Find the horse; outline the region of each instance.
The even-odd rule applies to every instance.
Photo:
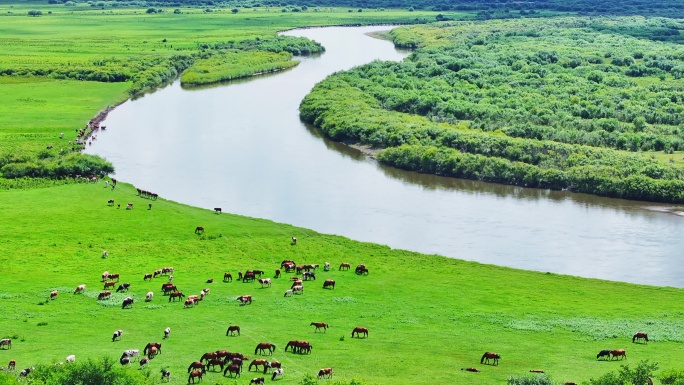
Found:
[[[151,355],[150,353],[153,348],[156,354],[157,350],[160,355],[161,353],[162,344],[158,342],[149,342],[145,347],[143,353],[145,355]]]
[[[596,355],[597,360],[601,357],[606,357],[610,358],[610,350],[602,350]]]
[[[224,273],[223,281],[226,282],[232,282],[233,278],[231,273]]]
[[[16,366],[16,362],[13,358],[11,361],[10,359],[7,370],[10,371],[11,371],[15,370]]]
[[[264,373],[269,362],[265,359],[254,359],[250,364],[248,368],[248,371],[251,371],[252,367],[256,367],[257,371],[259,368],[257,367],[262,366],[264,370]]]
[[[162,370],[162,374],[161,378],[162,380],[166,380],[166,382],[170,382],[170,372],[167,370]]]
[[[297,244],[297,239],[296,237],[292,237],[291,239],[292,243],[290,244],[295,245]]]
[[[261,378],[254,378],[250,381],[250,385],[254,384],[257,385],[264,385],[265,380],[262,376]]]
[[[240,335],[240,326],[234,325],[230,326],[229,326],[226,333],[226,336],[230,335],[234,335],[234,332],[237,332],[238,336]]]
[[[528,372],[535,373],[545,373],[545,371],[540,369],[533,369]]]
[[[243,283],[245,282],[252,281],[255,279],[255,275],[253,271],[247,271],[244,275],[242,279]]]
[[[496,353],[492,352],[485,352],[482,357],[481,360],[481,364],[488,364],[490,359],[494,360],[493,361],[493,365],[498,365],[498,362],[500,358],[500,355]]]
[[[189,367],[188,368],[188,373],[195,369],[199,369],[203,372],[206,372],[206,367],[204,363],[195,361],[196,362],[191,363]]]
[[[641,339],[645,340],[645,343],[649,343],[647,342],[649,341],[647,333],[643,332],[638,332],[633,336],[632,340],[633,344],[635,341],[639,341]]]
[[[286,352],[289,347],[293,353],[302,354],[306,353],[310,355],[312,347],[311,345],[308,341],[294,340],[288,342],[285,349]]]
[[[460,369],[463,371],[476,372],[480,372],[482,371],[476,368],[470,367],[468,368],[464,368]]]
[[[119,286],[116,291],[117,293],[119,292],[123,292],[126,291],[127,293],[130,287],[130,283],[124,283],[120,285]]]
[[[191,298],[188,298],[184,303],[184,308],[190,307],[192,306],[193,308],[196,304],[196,300]]]
[[[271,378],[273,382],[279,375],[282,378],[284,375],[284,370],[281,368],[278,369],[273,372],[273,373]]]
[[[200,226],[197,226],[195,230],[195,234],[200,235],[205,231],[204,227]]]
[[[333,370],[332,368],[323,368],[319,370],[318,375],[318,379],[328,378],[332,378]]]
[[[369,273],[368,269],[364,266],[366,265],[360,265],[356,267],[355,272],[358,275],[368,275]]]
[[[238,297],[235,299],[241,301],[241,305],[251,304],[252,302],[252,296],[250,295],[243,295]]]
[[[228,366],[227,366],[225,370],[224,371],[224,375],[225,377],[226,373],[230,373],[228,377],[232,377],[233,374],[235,374],[235,378],[240,377],[241,367],[238,365],[232,364]]]
[[[110,272],[107,271],[103,272],[102,277],[102,282],[103,282],[107,281],[108,275],[109,277],[109,273]]]
[[[351,265],[349,264],[351,263],[341,263],[339,267],[340,272],[342,270],[349,270]]]
[[[168,339],[170,335],[171,330],[170,327],[167,327],[164,331],[164,335],[163,339]]]
[[[261,270],[255,269],[256,270],[252,270],[252,273],[256,276],[254,277],[260,278],[261,278],[261,277],[265,272]]]
[[[623,349],[617,349],[615,350],[611,350],[610,355],[611,353],[611,360],[612,360],[617,357],[623,357],[624,359],[628,358],[626,356],[626,351]]]
[[[309,280],[311,279],[315,280],[316,278],[314,273],[312,272],[308,272],[308,271],[303,273],[303,279],[305,280]]]
[[[206,365],[207,369],[209,370],[214,367],[217,366],[221,367],[220,368],[220,371],[223,371],[224,367],[224,362],[222,359],[218,358],[214,358],[214,359],[209,360]]]
[[[328,324],[324,322],[311,322],[310,326],[314,326],[316,327],[315,332],[322,328],[324,331],[325,332],[327,330],[328,326]]]
[[[147,273],[149,274],[144,274],[144,280],[152,280],[153,276],[153,274],[151,273]]]
[[[153,278],[155,278],[160,275],[162,275],[162,269],[158,269],[153,272]]]
[[[123,333],[123,331],[121,330],[115,330],[117,331],[113,332],[112,341],[113,342],[117,340],[120,340]]]
[[[127,307],[131,307],[134,302],[134,299],[130,297],[127,297],[123,300],[122,305],[122,309],[126,308]]]
[[[265,350],[269,352],[269,355],[273,355],[272,354],[276,349],[276,345],[271,343],[265,342],[261,342],[256,346],[254,354],[257,354],[258,350],[261,354],[263,354]]]
[[[107,279],[111,281],[116,280],[118,283],[120,276],[120,274],[119,273],[115,273],[113,274],[108,274]]]
[[[361,334],[365,334],[364,335],[367,339],[368,335],[368,329],[364,327],[355,327],[352,332],[351,337],[353,338],[355,333],[357,336],[357,338],[360,338]]]
[[[324,271],[329,271],[330,269],[330,264],[329,262],[325,262],[324,265]]]
[[[97,300],[103,300],[110,297],[112,293],[110,292],[112,291],[104,291],[100,293],[99,292]]]
[[[283,260],[280,267],[282,268],[286,266],[287,265],[291,265],[289,264],[295,265],[294,261],[292,260]]]
[[[152,301],[153,297],[154,297],[154,293],[153,292],[149,292],[146,294],[145,301],[148,302]]]
[[[268,369],[270,368],[273,369],[277,369],[282,367],[282,364],[278,361],[271,361],[273,362],[268,362],[268,363],[264,368],[264,372],[262,373],[266,374]]]
[[[120,359],[120,363],[122,366],[125,365],[130,365],[131,360],[130,359],[129,357],[122,356]]]
[[[104,285],[104,290],[108,289],[109,288],[114,288],[116,286],[116,282],[110,281],[112,282],[105,282]]]
[[[171,293],[170,292],[169,299],[168,303],[169,302],[175,301],[176,299],[181,300],[185,296],[182,292],[178,291],[175,291]]]
[[[141,370],[144,366],[148,366],[149,368],[149,364],[150,358],[146,357],[145,357],[140,360],[139,367]]]
[[[302,285],[293,285],[291,290],[294,292],[292,293],[303,294],[304,288]]]
[[[264,278],[266,279],[259,278],[258,281],[261,285],[262,289],[266,284],[269,287],[271,287],[271,279],[269,278]]]
[[[79,285],[78,285],[74,292],[74,294],[81,293],[85,292],[86,286],[85,284],[81,284]]]
[[[70,363],[75,362],[76,357],[72,353],[72,355],[67,356],[65,360],[66,363]]]
[[[209,278],[206,282],[207,283],[213,283],[214,282],[213,278]]]
[[[218,354],[215,352],[209,352],[204,354],[203,354],[200,360],[200,362],[207,361],[207,362],[211,360],[211,359],[218,358]]]
[[[286,290],[285,295],[284,293],[284,297],[292,296],[294,292],[292,291],[294,290],[289,289],[291,290]]]
[[[335,281],[331,279],[327,279],[329,280],[325,280],[323,286],[324,289],[329,288],[335,289]]]
[[[53,300],[58,296],[58,292],[59,291],[55,290],[50,293],[50,299]]]
[[[199,378],[200,382],[201,381],[203,374],[203,372],[198,370],[193,370],[189,375],[188,380],[188,382],[189,384],[192,379],[192,383],[195,383],[195,378]]]
[[[281,274],[281,270],[280,269],[276,269],[275,271],[274,278],[279,278]]]
[[[122,359],[124,357],[126,357],[132,360],[135,357],[139,357],[139,350],[135,349],[128,349],[130,350],[125,350],[122,355]]]
[[[222,212],[222,208],[216,207],[218,208],[214,208],[215,213],[217,214],[221,214]]]

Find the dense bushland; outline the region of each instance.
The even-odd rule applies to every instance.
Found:
[[[432,26],[408,26],[391,31],[394,41],[401,46],[422,47],[402,63],[377,62],[333,76],[320,83],[302,103],[300,110],[303,119],[318,126],[331,138],[342,141],[367,144],[379,148],[392,147],[380,153],[378,159],[393,166],[422,172],[526,186],[570,190],[608,196],[644,200],[679,202],[683,201],[684,169],[639,155],[638,151],[662,151],[670,153],[684,149],[684,89],[678,81],[684,74],[684,51],[679,46],[624,36],[606,35],[593,28],[596,24],[650,26],[671,21],[635,18],[601,19],[567,18],[529,21],[463,22],[442,23]]]

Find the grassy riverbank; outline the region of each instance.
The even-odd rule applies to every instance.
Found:
[[[335,367],[335,378],[374,384],[423,383],[501,384],[508,376],[540,368],[558,380],[579,382],[619,368],[617,362],[596,362],[595,355],[601,349],[627,348],[629,363],[648,358],[666,369],[680,366],[677,353],[684,342],[682,302],[684,291],[523,271],[401,251],[261,220],[198,209],[163,200],[151,201],[136,196],[133,187],[119,184],[114,191],[99,183],[0,193],[0,216],[5,225],[0,261],[0,287],[3,309],[13,309],[0,320],[0,337],[15,337],[13,350],[0,351],[0,360],[16,359],[20,367],[60,361],[71,353],[82,359],[104,355],[117,358],[124,349],[142,349],[147,342],[161,340],[164,327],[172,327],[172,337],[164,343],[163,354],[152,360],[152,373],[167,367],[174,375],[173,383],[183,383],[186,366],[206,352],[221,349],[252,354],[257,342],[270,341],[279,346],[273,358],[284,363],[287,375],[282,383],[293,384],[322,367]],[[301,263],[332,263],[332,272],[318,271],[316,282],[306,282],[304,295],[284,299],[292,273],[275,280],[272,288],[261,289],[258,283],[221,283],[222,273],[261,269],[270,277],[284,258]],[[175,266],[174,282],[185,294],[197,294],[207,286],[212,293],[196,308],[184,309],[181,303],[169,303],[159,290],[166,277],[143,282],[143,275],[165,266]],[[129,294],[137,300],[131,311],[119,307],[124,294],[115,294],[111,301],[97,302],[102,271],[121,273],[121,281],[133,284]],[[314,346],[312,354],[303,356],[282,352],[287,340],[308,339]],[[336,269],[341,262],[365,263],[371,272],[367,277]],[[496,351],[503,356],[498,367],[478,364],[483,351]],[[633,332],[647,330],[653,341],[646,345],[630,343]],[[365,325],[371,331],[368,339],[349,338],[352,327]],[[235,323],[243,328],[241,337],[225,337],[225,329]],[[331,326],[327,333],[315,333],[310,321],[328,322]],[[108,198],[120,203],[134,202],[133,211],[107,206]],[[233,298],[252,293],[255,303],[242,307]],[[123,328],[123,341],[111,343],[111,332]],[[218,374],[208,374],[210,383],[232,383]],[[322,290],[322,279],[335,279],[335,290]],[[77,285],[85,283],[88,288],[84,295],[71,294]],[[144,297],[148,291],[155,291],[154,301],[145,304]],[[56,301],[46,300],[51,290],[61,291]],[[461,372],[464,367],[480,367],[482,373]],[[202,225],[207,231],[200,237],[192,231]],[[299,238],[296,247],[290,244],[291,235]],[[109,259],[101,259],[102,250],[109,251]],[[256,376],[245,373],[239,383]]]

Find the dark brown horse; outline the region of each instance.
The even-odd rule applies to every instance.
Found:
[[[597,355],[597,360],[601,358],[602,357],[606,357],[606,359],[610,358],[610,350],[601,350]]]
[[[169,298],[169,302],[175,301],[176,299],[181,300],[185,296],[182,292],[178,291],[173,291],[175,292],[170,293]]]
[[[351,337],[353,338],[355,333],[357,336],[357,338],[360,338],[361,334],[365,334],[364,335],[367,339],[368,335],[368,329],[364,327],[355,327],[352,332]]]
[[[346,263],[341,263],[339,269],[340,270],[349,270],[351,265],[350,264],[345,262]]]
[[[248,371],[251,371],[252,367],[254,367],[258,370],[259,370],[259,366],[262,366],[263,368],[264,373],[269,362],[265,359],[254,359],[250,364],[248,368]]]
[[[201,235],[205,231],[204,227],[200,226],[197,226],[195,230],[195,234]]]
[[[218,354],[215,352],[209,352],[204,354],[203,354],[200,360],[200,362],[207,361],[207,362],[211,360],[211,359],[218,358]]]
[[[104,291],[98,294],[98,300],[103,300],[110,297],[112,293],[110,292],[112,291]]]
[[[232,282],[233,278],[231,273],[224,273],[223,281],[226,282]]]
[[[188,372],[189,374],[192,370],[199,369],[203,372],[207,371],[206,370],[206,367],[204,363],[195,361],[196,362],[191,363],[189,367],[188,368]]]
[[[228,372],[229,374],[230,372],[229,377],[232,377],[233,374],[235,374],[235,378],[240,377],[241,367],[237,365],[231,364],[224,370],[224,377]]]
[[[310,326],[315,326],[316,328],[315,332],[316,331],[320,330],[318,329],[323,329],[325,333],[328,327],[328,324],[324,322],[311,322]]]
[[[15,370],[16,366],[16,362],[13,358],[11,361],[10,359],[7,370],[10,371],[11,371]]]
[[[647,333],[643,332],[638,332],[633,336],[632,340],[633,344],[635,342],[637,342],[642,339],[647,343],[649,341]]]
[[[234,325],[233,326],[229,326],[226,333],[226,336],[230,335],[234,335],[234,332],[237,332],[238,336],[240,335],[240,326]]]
[[[318,379],[328,378],[332,378],[333,373],[333,369],[331,368],[323,368],[319,370],[318,375]]]
[[[151,342],[147,344],[144,349],[143,352],[144,355],[148,355],[152,347],[153,348],[154,347],[159,354],[161,354],[161,350],[162,344],[158,342]]]
[[[468,368],[464,368],[460,369],[463,371],[476,372],[480,372],[482,371],[476,368],[470,367]]]
[[[498,362],[500,358],[500,355],[496,353],[492,352],[485,352],[482,357],[481,360],[481,364],[488,364],[490,359],[493,360],[493,365],[498,365]]]
[[[192,383],[195,383],[195,378],[199,378],[200,382],[201,381],[203,374],[203,372],[199,370],[195,370],[191,372],[188,379],[188,383],[190,383],[192,379]]]
[[[611,360],[612,360],[617,357],[623,357],[619,359],[626,359],[626,351],[623,349],[618,349],[614,350],[611,350],[610,355],[611,353]]]
[[[271,343],[265,342],[261,342],[256,346],[254,354],[257,354],[258,351],[261,354],[265,353],[264,352],[264,351],[268,351],[270,356],[276,349],[276,345]]]
[[[305,353],[310,354],[312,348],[311,344],[307,341],[295,340],[293,340],[288,342],[285,349],[286,352],[289,347],[293,353],[303,354]]]
[[[325,280],[323,286],[324,289],[329,288],[335,289],[335,281],[331,279],[327,279],[329,280]]]
[[[144,280],[152,280],[153,276],[153,274],[151,273],[147,274],[144,274]]]
[[[109,288],[114,288],[116,286],[116,282],[112,282],[114,281],[110,282],[105,282],[104,285],[104,290],[108,289]]]
[[[218,366],[220,367],[220,371],[223,371],[224,367],[224,362],[222,359],[218,358],[214,358],[210,360],[206,363],[207,370],[211,370],[212,367]]]

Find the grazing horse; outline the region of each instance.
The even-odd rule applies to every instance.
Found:
[[[597,360],[601,357],[605,357],[610,358],[610,350],[601,350],[597,355]]]
[[[276,345],[271,343],[265,342],[261,342],[256,346],[254,354],[257,354],[259,351],[261,355],[265,352],[263,351],[268,351],[270,356],[276,349]]]
[[[139,367],[141,370],[144,366],[148,366],[149,368],[149,362],[150,358],[146,357],[145,357],[140,360]]]
[[[284,293],[284,297],[292,296],[294,292],[292,291],[294,290],[289,289],[291,290],[286,290],[285,295]]]
[[[296,237],[292,237],[292,245],[296,245],[297,243],[297,239]]]
[[[241,305],[251,304],[252,302],[252,296],[250,295],[243,295],[238,297],[235,299],[241,301]]]
[[[50,298],[51,300],[55,299],[58,295],[58,292],[59,291],[55,290],[50,293]]]
[[[632,341],[633,343],[642,339],[647,343],[649,341],[647,333],[643,332],[638,332],[633,336]]]
[[[199,369],[203,372],[206,372],[206,367],[204,363],[195,361],[196,362],[191,363],[189,367],[188,368],[188,372],[189,374],[192,370]]]
[[[237,332],[239,337],[240,333],[240,326],[234,325],[233,326],[229,326],[226,333],[226,336],[230,335],[234,335],[234,332]]]
[[[464,368],[460,369],[463,371],[476,372],[480,372],[482,371],[476,368],[470,367],[468,368]]]
[[[162,370],[162,374],[161,379],[167,381],[165,382],[170,382],[170,372],[167,370]]]
[[[153,274],[151,273],[147,273],[149,274],[144,274],[144,280],[152,280],[153,276]]]
[[[130,350],[125,350],[122,355],[122,359],[124,357],[126,357],[132,360],[135,357],[139,357],[139,350],[135,349],[128,349]]]
[[[257,370],[259,370],[259,366],[262,366],[265,373],[265,371],[269,362],[265,359],[254,359],[250,364],[248,368],[248,371],[251,371],[252,367],[256,367]]]
[[[65,361],[66,363],[70,363],[75,362],[76,357],[74,356],[76,355],[70,355],[66,357]]]
[[[611,360],[612,360],[617,357],[621,357],[625,359],[627,358],[626,355],[626,351],[623,349],[617,349],[615,350],[611,350],[610,355],[611,353]]]
[[[357,338],[360,338],[361,334],[364,334],[364,337],[368,338],[368,329],[364,327],[355,327],[352,332],[351,337],[353,338],[355,333],[357,336]]]
[[[122,366],[125,365],[130,365],[131,360],[130,359],[129,357],[122,356],[120,359],[120,363]]]
[[[217,214],[221,214],[222,213],[222,209],[217,207],[218,208],[214,208],[214,209]]]
[[[243,283],[245,282],[252,281],[255,279],[255,273],[252,271],[247,271],[244,275],[242,279]]]
[[[324,271],[329,271],[330,269],[330,264],[329,262],[325,262],[324,265]]]
[[[313,279],[311,280],[316,280],[315,274],[312,272],[308,272],[308,271],[303,273],[303,278],[304,280],[308,280]]]
[[[328,324],[324,322],[311,322],[310,326],[314,326],[316,327],[315,331],[316,333],[319,329],[323,329],[325,333],[328,327]]]
[[[274,278],[279,278],[281,274],[281,270],[280,269],[276,269],[275,271]]]
[[[110,297],[112,293],[110,292],[112,291],[104,291],[100,293],[99,292],[97,300],[103,300]]]
[[[271,287],[271,279],[269,278],[264,278],[266,279],[259,278],[258,281],[261,285],[262,289],[266,284],[269,287]]]
[[[339,267],[340,272],[342,270],[349,270],[351,265],[349,264],[351,263],[341,263]]]
[[[200,235],[205,231],[204,227],[200,226],[197,226],[195,230],[195,234]]]
[[[361,264],[356,267],[355,272],[358,275],[368,275],[369,273],[368,269],[364,266],[366,265]]]
[[[318,375],[318,379],[328,378],[332,378],[333,370],[332,368],[323,368],[319,370]]]
[[[110,272],[107,271],[103,272],[102,277],[102,282],[103,282],[107,281],[108,275],[109,277],[109,273]]]
[[[153,292],[149,292],[146,294],[145,301],[148,302],[152,301],[153,297],[154,297],[154,293]]]
[[[481,360],[481,364],[488,364],[490,359],[494,360],[493,361],[493,365],[498,365],[498,362],[500,358],[500,355],[496,353],[492,352],[485,352],[482,357]]]
[[[273,382],[278,376],[282,378],[284,375],[284,371],[281,367],[273,372],[272,376],[271,378]]]
[[[335,281],[331,279],[327,279],[329,280],[325,280],[323,286],[324,289],[329,288],[335,289]]]
[[[104,290],[108,289],[109,288],[114,288],[116,286],[116,282],[110,281],[112,282],[105,282],[104,285]]]
[[[124,283],[120,285],[119,286],[116,291],[117,293],[119,292],[123,292],[126,291],[127,293],[130,287],[130,283]]]
[[[146,355],[153,355],[152,353],[153,349],[156,355],[157,351],[160,355],[161,353],[162,344],[158,342],[149,342],[144,349],[143,354]]]
[[[112,341],[113,342],[117,340],[120,340],[123,333],[123,331],[121,330],[115,330],[117,331],[113,332]]]
[[[184,308],[191,307],[197,306],[196,305],[197,301],[193,298],[188,298],[184,303]]]
[[[15,370],[16,366],[16,361],[13,359],[9,361],[8,367],[8,371],[12,371]]]
[[[107,279],[111,281],[116,280],[118,283],[120,276],[120,274],[119,273],[115,273],[113,274],[108,274]]]
[[[307,353],[305,354],[310,354],[312,348],[311,344],[307,341],[295,340],[293,340],[288,342],[286,346],[285,351],[287,351],[288,347],[290,347],[293,353],[302,354]]]
[[[81,293],[85,292],[86,286],[85,284],[80,284],[82,285],[78,285],[74,292],[74,294]]]
[[[218,358],[218,353],[214,352],[209,352],[204,354],[203,354],[200,360],[200,362],[207,361],[207,362],[211,360],[212,359]]]
[[[164,331],[164,337],[162,338],[167,339],[168,339],[170,335],[171,330],[170,327],[167,327]]]
[[[240,366],[235,364],[230,364],[232,365],[227,366],[225,370],[224,371],[224,377],[227,373],[231,373],[229,375],[229,377],[232,377],[233,374],[235,374],[235,378],[240,377],[241,368]]]
[[[264,368],[264,372],[262,373],[266,374],[268,369],[270,368],[273,369],[277,369],[282,367],[282,364],[278,361],[271,361],[273,362],[269,362]]]
[[[265,380],[262,376],[261,378],[254,378],[250,381],[250,385],[254,384],[257,385],[264,385]]]
[[[169,298],[169,302],[175,301],[176,299],[181,300],[185,296],[182,292],[178,291],[173,291],[175,292],[170,293]]]
[[[545,373],[545,371],[540,369],[533,369],[529,371],[532,373]]]
[[[12,347],[12,340],[8,338],[7,338],[0,340],[0,348],[5,347],[7,348],[5,349],[11,349]]]
[[[134,302],[134,299],[130,297],[127,297],[123,300],[122,305],[122,309],[128,307],[130,308]]]
[[[193,370],[189,375],[188,379],[188,383],[190,383],[192,379],[192,383],[195,383],[195,378],[199,378],[200,382],[201,381],[203,374],[203,372],[199,370]]]
[[[209,360],[206,365],[207,370],[210,370],[216,366],[218,366],[220,367],[220,371],[223,371],[224,367],[224,362],[222,359],[218,358],[214,358],[214,359]]]
[[[231,273],[224,273],[223,281],[226,282],[232,282],[233,278]]]

